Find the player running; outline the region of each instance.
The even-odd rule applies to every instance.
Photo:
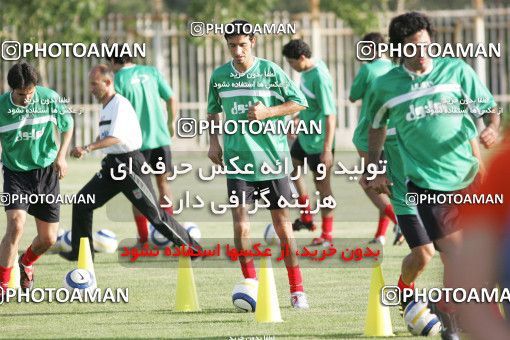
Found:
[[[20,265],[20,285],[22,289],[32,289],[34,282],[34,263],[56,242],[60,213],[60,204],[55,198],[60,194],[59,181],[67,174],[67,163],[65,158],[72,136],[73,120],[61,97],[51,89],[38,85],[39,77],[35,68],[26,62],[20,62],[11,67],[6,78],[11,90],[0,96],[0,140],[1,144],[4,182],[2,203],[5,207],[7,218],[7,226],[5,234],[0,245],[0,287],[3,293],[9,282],[13,265]],[[25,223],[27,213],[35,217],[37,235],[21,257],[18,264],[14,264]],[[61,134],[60,146],[55,140],[54,126]],[[38,195],[40,201],[33,203],[28,197]]]
[[[215,69],[210,79],[208,101],[208,118],[211,123],[219,124],[221,111],[225,113],[225,120],[243,122],[258,120],[267,123],[283,120],[283,116],[298,112],[307,106],[306,100],[299,90],[279,66],[269,61],[253,56],[252,51],[257,39],[245,29],[246,21],[238,20],[231,23],[237,29],[231,34],[224,34],[233,60]],[[289,210],[278,205],[279,197],[292,200],[288,173],[263,175],[260,170],[263,162],[275,169],[286,160],[290,158],[286,136],[282,134],[244,134],[238,133],[224,136],[224,158],[228,170],[234,170],[229,160],[239,157],[236,163],[242,169],[251,164],[254,174],[227,174],[227,187],[229,197],[235,195],[241,201],[246,196],[246,203],[250,204],[264,192],[269,192],[264,196],[270,203],[269,208],[275,229],[283,245],[289,244],[291,256],[285,256],[291,294],[291,303],[294,308],[309,308],[303,286],[302,275],[295,252],[296,246],[290,220]],[[251,249],[249,234],[250,226],[246,206],[239,206],[232,209],[235,243],[238,250],[246,250]],[[210,134],[209,158],[216,164],[223,165],[223,151],[216,134]],[[243,274],[246,279],[257,279],[253,258],[239,257]]]
[[[174,132],[175,120],[177,113],[177,100],[171,88],[165,80],[163,76],[156,68],[151,66],[134,64],[128,56],[110,58],[115,75],[115,91],[129,100],[134,108],[139,121],[142,133],[142,145],[140,149],[151,168],[156,171],[158,162],[162,162],[165,167],[165,172],[155,176],[159,195],[159,204],[168,203],[164,196],[169,200],[173,199],[167,178],[172,168],[170,147],[171,141],[171,136]],[[148,239],[149,228],[147,218],[133,206],[133,211],[138,232],[140,244],[146,243]],[[167,104],[168,120],[166,121],[165,113],[161,103],[162,98]],[[163,208],[168,214],[173,215],[173,206]]]
[[[353,136],[352,140],[357,150],[361,160],[366,164],[368,163],[368,138],[369,122],[367,116],[367,93],[371,84],[375,79],[391,70],[395,65],[389,60],[384,57],[379,58],[377,54],[375,59],[362,65],[357,74],[350,89],[349,100],[353,103],[361,99],[362,103],[358,123]],[[389,226],[390,222],[397,223],[393,208],[386,194],[378,194],[372,190],[364,189],[367,196],[379,211],[379,218],[378,227],[372,242],[377,242],[384,245],[386,241],[386,233]],[[372,32],[365,35],[361,41],[371,41],[377,45],[385,42],[383,36],[377,32]],[[401,242],[398,232],[394,244]]]
[[[299,112],[299,120],[305,121],[308,126],[311,121],[321,124],[322,134],[315,134],[299,133],[290,151],[294,168],[294,177],[298,167],[303,168],[305,157],[310,168],[313,172],[315,185],[320,194],[321,199],[332,195],[331,182],[331,169],[333,161],[334,147],[334,137],[336,122],[336,111],[332,86],[332,79],[326,65],[321,60],[312,60],[310,47],[302,40],[292,40],[283,47],[283,53],[292,68],[301,73],[301,82],[300,87],[308,102],[308,108]],[[328,246],[332,241],[333,222],[334,214],[332,208],[321,208],[322,222],[322,231],[321,236],[313,239],[312,244]],[[298,230],[305,228],[311,230],[315,229],[309,202],[307,207],[303,209],[301,215],[293,224],[293,229]],[[298,200],[299,204],[306,204],[309,198],[303,177],[299,176],[294,182],[299,195]],[[320,164],[324,165],[324,169],[319,173]],[[320,180],[316,178],[325,177]]]
[[[491,122],[480,135],[481,142],[488,147],[496,142],[499,118],[496,112],[494,98],[469,66],[460,59],[444,58],[431,58],[418,52],[415,56],[401,58],[401,66],[374,80],[367,110],[373,116],[369,137],[369,162],[377,165],[385,138],[388,119],[395,125],[399,150],[403,162],[407,185],[408,195],[435,195],[462,192],[472,184],[479,170],[479,163],[471,142],[476,130],[473,120],[466,112],[478,117],[487,113]],[[456,212],[449,205],[423,201],[418,201],[416,205],[418,213],[430,239],[441,252],[446,274],[451,269],[451,260],[458,249],[460,234],[455,220]],[[389,27],[390,44],[431,44],[432,27],[429,19],[423,14],[413,12],[401,15],[393,19]],[[453,308],[442,301],[438,304],[437,312],[444,326],[442,336],[446,339],[458,338]],[[364,174],[363,183],[377,192],[390,194],[389,181],[386,175],[377,176],[373,181],[367,181]],[[451,287],[451,280],[445,274],[444,287]],[[460,104],[462,100],[471,104]]]

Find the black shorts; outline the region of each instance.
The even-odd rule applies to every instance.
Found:
[[[426,203],[417,204],[418,213],[422,223],[426,230],[430,240],[435,241],[455,232],[459,230],[460,226],[457,222],[458,211],[455,206],[446,204],[433,203],[425,202]],[[455,193],[457,192],[448,192],[425,189],[416,186],[412,181],[407,182],[408,194],[414,193],[419,195],[422,194],[434,195]]]
[[[165,168],[167,173],[171,173],[173,169],[172,166],[172,156],[170,148],[168,145],[160,147],[141,151],[146,161],[152,169],[157,170],[156,164],[159,162],[163,162],[165,164]]]
[[[9,202],[2,201],[6,210],[20,209],[26,211],[31,215],[43,221],[50,223],[55,223],[59,221],[60,203],[56,202],[52,203],[43,202],[39,202],[31,204],[30,200],[26,199],[29,195],[50,195],[56,196],[60,194],[58,174],[54,169],[52,165],[48,167],[26,171],[13,171],[3,166],[4,183],[3,186],[4,195],[3,199],[9,199]],[[25,199],[18,199],[23,196]]]
[[[396,215],[398,224],[408,244],[411,249],[428,244],[432,242],[425,228],[422,224],[418,216],[410,214],[408,215]]]
[[[292,145],[290,152],[292,158],[304,162],[305,157],[310,170],[316,173],[318,172],[318,167],[321,163],[320,159],[321,153],[311,154],[306,153],[300,144],[297,138]],[[334,148],[332,152],[334,156]]]
[[[256,199],[260,199],[261,192],[268,192],[265,196],[269,202],[268,210],[273,210],[282,208],[278,204],[278,200],[283,196],[290,204],[293,200],[291,190],[289,179],[288,177],[283,177],[285,178],[264,181],[250,182],[238,179],[227,179],[228,197],[235,196],[239,198],[240,205],[242,204],[243,194],[244,193],[246,204],[253,204]]]

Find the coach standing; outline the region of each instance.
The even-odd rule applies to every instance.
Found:
[[[0,295],[7,288],[23,231],[27,213],[35,217],[37,235],[19,260],[21,289],[30,289],[33,285],[33,265],[38,258],[55,243],[59,224],[60,204],[44,197],[60,195],[59,180],[66,175],[67,167],[65,156],[72,137],[73,119],[57,93],[50,89],[38,85],[39,77],[34,67],[24,61],[11,66],[7,77],[8,83],[12,90],[0,96],[0,140],[1,144],[4,182],[2,198],[2,203],[5,207],[7,218],[6,232],[0,245]],[[55,125],[62,134],[60,146],[56,143],[54,131]],[[39,196],[37,203],[27,199],[30,197]],[[10,202],[3,201],[8,198]]]
[[[154,226],[158,231],[178,245],[185,245],[197,250],[199,246],[179,223],[158,206],[149,176],[140,171],[145,160],[143,154],[139,150],[142,143],[141,129],[135,112],[129,101],[124,97],[116,93],[114,87],[114,75],[107,65],[97,65],[91,71],[89,76],[91,92],[103,107],[100,113],[99,131],[100,135],[95,142],[86,146],[76,147],[70,152],[73,157],[80,158],[94,150],[102,149],[106,156],[103,160],[101,169],[80,191],[77,195],[95,195],[95,202],[91,204],[73,204],[72,229],[72,252],[60,254],[68,260],[76,260],[78,255],[80,237],[89,237],[92,250],[92,222],[94,209],[99,208],[121,191],[130,201]]]

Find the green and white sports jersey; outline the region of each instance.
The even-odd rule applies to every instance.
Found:
[[[134,65],[121,68],[115,75],[115,79],[114,83],[116,92],[127,98],[133,106],[138,117],[141,126],[143,142],[140,150],[152,149],[172,144],[168,128],[165,111],[161,101],[161,97],[166,103],[172,97],[173,93],[171,88],[164,79],[162,75],[155,67],[142,65]]]
[[[352,84],[349,97],[354,100],[362,99],[362,103],[357,126],[354,132],[352,140],[358,150],[368,152],[368,130],[370,124],[366,116],[367,105],[366,100],[368,90],[373,80],[391,70],[395,65],[390,61],[386,59],[378,59],[370,63],[366,63],[361,67]]]
[[[2,147],[2,164],[11,171],[27,171],[46,167],[53,163],[57,155],[58,151],[54,133],[54,125],[61,132],[67,131],[73,127],[73,119],[68,109],[63,103],[63,99],[53,90],[40,86],[36,86],[35,93],[30,103],[26,106],[20,106],[13,104],[10,91],[0,96],[0,140]]]
[[[293,101],[302,106],[308,107],[307,101],[301,92],[279,66],[265,59],[255,58],[253,65],[245,73],[239,73],[231,61],[215,69],[210,79],[208,99],[208,114],[225,113],[225,121],[235,121],[239,127],[242,121],[248,122],[247,116],[248,108],[258,102],[262,102],[267,107],[279,105],[289,101]],[[228,170],[233,171],[235,170],[228,161],[236,157],[240,157],[235,163],[242,169],[251,164],[254,174],[228,174],[227,177],[250,181],[256,181],[271,180],[286,177],[292,170],[292,165],[288,165],[288,171],[277,174],[263,174],[260,170],[264,163],[274,169],[284,165],[284,161],[291,163],[286,134],[253,134],[249,131],[245,134],[241,134],[239,128],[237,134],[224,134],[224,160]],[[263,123],[270,121],[284,121],[284,117],[267,118]]]
[[[333,92],[333,84],[331,76],[326,66],[323,61],[316,61],[314,66],[310,69],[301,73],[301,79],[300,88],[304,94],[309,105],[306,110],[300,111],[299,116],[300,120],[304,121],[308,127],[312,120],[321,126],[321,134],[313,134],[299,133],[298,138],[300,145],[307,154],[313,154],[322,153],[324,149],[324,143],[326,135],[326,117],[332,114],[336,115],[336,111]]]
[[[392,120],[396,127],[400,153],[401,153],[406,177],[421,188],[445,191],[452,191],[466,188],[473,180],[478,171],[478,160],[473,156],[470,142],[476,129],[470,115],[481,116],[496,105],[493,97],[486,87],[482,84],[473,70],[463,60],[450,58],[435,58],[433,62],[433,67],[427,74],[419,75],[410,72],[401,66],[376,79],[371,87],[367,111],[371,118],[373,128],[380,128],[387,124],[388,118]]]

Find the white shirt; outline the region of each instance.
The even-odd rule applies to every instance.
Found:
[[[125,153],[140,149],[142,142],[142,137],[141,130],[136,113],[129,100],[119,94],[116,94],[100,112],[99,132],[100,140],[110,136],[118,138],[122,142],[102,149],[105,154],[116,154]]]

